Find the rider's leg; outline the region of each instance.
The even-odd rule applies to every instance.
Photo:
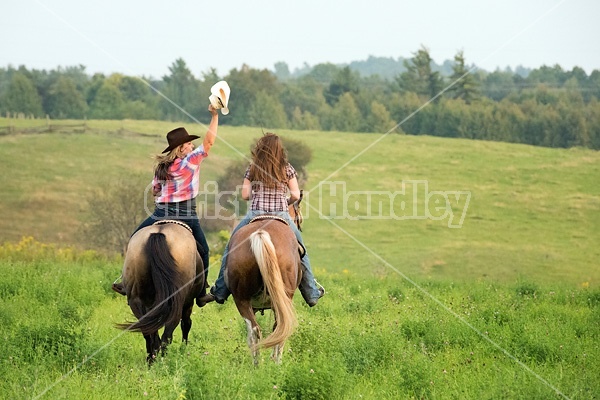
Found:
[[[309,259],[308,252],[305,253],[301,260],[303,271],[301,282],[300,281],[299,289],[304,299],[309,306],[313,307],[324,294],[324,289],[319,285],[314,277]],[[287,212],[279,214],[287,220],[299,243],[306,249],[300,232]]]
[[[205,282],[207,282],[210,259],[209,254],[209,247],[205,236],[197,217],[193,218],[187,219],[185,221],[190,227],[196,241],[197,250],[201,257],[204,267],[204,274]]]

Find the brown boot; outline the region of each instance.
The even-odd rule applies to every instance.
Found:
[[[113,283],[112,286],[112,290],[122,295],[126,295],[125,289],[123,283]]]
[[[206,305],[206,304],[210,302],[215,301],[215,296],[210,293],[209,293],[202,296],[196,298],[196,303],[198,307],[202,307]]]

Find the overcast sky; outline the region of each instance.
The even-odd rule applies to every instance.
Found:
[[[292,71],[306,63],[311,66],[324,62],[341,63],[364,60],[370,56],[410,58],[422,45],[426,46],[435,62],[439,64],[463,50],[467,62],[489,71],[521,65],[530,68],[558,64],[568,71],[577,65],[588,72],[600,68],[600,0],[460,0],[438,1],[429,0],[343,1],[311,0],[293,1],[255,0],[194,1],[118,0],[87,1],[77,0],[12,0],[1,5],[0,40],[0,67],[25,65],[29,69],[50,69],[83,64],[89,74],[121,72],[127,75],[160,78],[168,73],[168,67],[178,58],[183,58],[196,77],[213,66],[221,76],[245,63],[251,67],[272,69],[276,61],[286,62]]]

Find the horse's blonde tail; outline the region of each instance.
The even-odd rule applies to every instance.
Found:
[[[263,230],[258,230],[250,235],[251,248],[258,265],[267,291],[271,299],[272,306],[275,316],[276,325],[272,333],[258,343],[258,346],[265,348],[274,347],[278,345],[282,346],[292,333],[297,323],[295,312],[292,300],[287,296],[276,254],[275,248],[271,240],[269,233]]]

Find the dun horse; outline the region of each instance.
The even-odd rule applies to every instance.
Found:
[[[123,266],[123,281],[129,305],[134,315],[138,318],[138,322],[118,324],[117,328],[142,333],[146,341],[147,361],[152,364],[160,348],[163,352],[171,341],[174,330],[181,323],[183,340],[186,344],[192,323],[191,316],[194,300],[204,286],[204,271],[202,261],[197,251],[195,239],[187,226],[177,221],[161,221],[160,223],[141,229],[132,236],[129,242]],[[158,332],[164,325],[165,328],[161,339]]]
[[[247,341],[253,356],[254,365],[258,363],[259,348],[273,348],[272,357],[277,363],[281,362],[282,351],[286,341],[292,333],[297,323],[295,311],[292,300],[301,278],[301,265],[298,240],[291,229],[283,219],[265,215],[238,230],[232,237],[229,244],[230,251],[228,255],[226,269],[226,280],[239,312],[246,322],[247,332]],[[261,340],[261,329],[256,320],[255,313],[267,309],[273,309],[275,320],[272,333]],[[299,206],[302,197],[296,203],[290,206],[290,213],[298,228],[301,221]]]

